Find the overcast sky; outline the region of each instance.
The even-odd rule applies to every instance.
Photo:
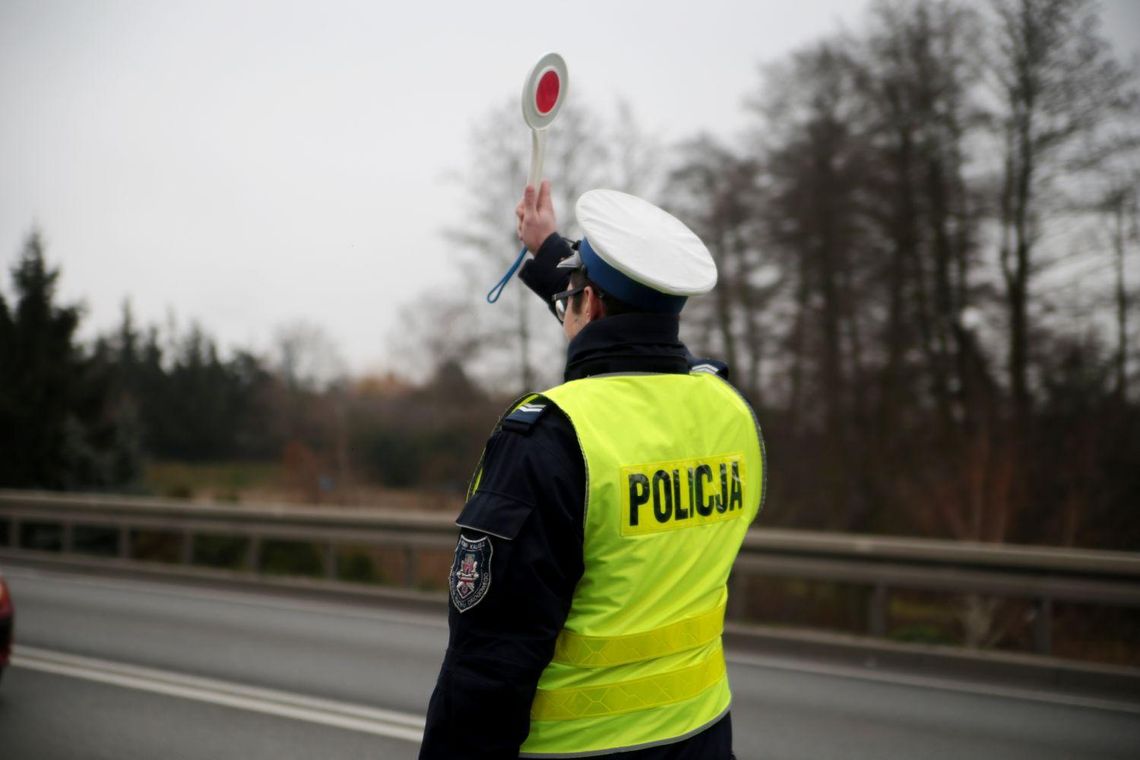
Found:
[[[127,297],[142,323],[197,320],[226,347],[268,348],[275,327],[301,318],[321,326],[335,339],[354,372],[381,370],[396,364],[387,349],[399,306],[424,289],[454,287],[442,226],[458,223],[459,189],[446,175],[467,166],[471,123],[519,92],[528,69],[545,51],[558,50],[568,62],[572,92],[584,92],[593,106],[607,109],[624,96],[645,126],[668,141],[706,130],[729,138],[746,124],[741,101],[758,86],[757,65],[861,18],[865,4],[854,0],[545,2],[350,3],[0,0],[0,289],[11,294],[8,272],[33,224],[42,228],[50,262],[62,268],[62,299],[85,304],[84,337],[112,328]],[[1140,0],[1106,2],[1107,31],[1123,52],[1140,50]],[[488,287],[501,274],[487,271]]]

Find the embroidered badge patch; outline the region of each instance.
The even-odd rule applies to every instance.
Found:
[[[450,597],[456,609],[462,613],[477,605],[484,597],[490,588],[491,580],[491,560],[493,548],[489,538],[485,536],[474,541],[461,535],[457,545],[449,579]]]

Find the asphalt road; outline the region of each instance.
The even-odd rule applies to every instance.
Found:
[[[13,665],[0,684],[0,757],[5,760],[69,758],[414,758],[423,714],[447,637],[443,617],[149,582],[78,576],[10,567],[5,570],[17,608],[17,643]],[[739,758],[883,759],[1140,758],[1140,706],[976,683],[729,652],[729,669],[735,696],[733,714]]]

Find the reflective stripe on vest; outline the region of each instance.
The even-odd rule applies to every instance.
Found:
[[[538,691],[533,702],[531,714],[533,720],[561,720],[606,715],[618,715],[682,701],[697,695],[725,678],[726,669],[722,646],[718,642],[711,652],[699,663],[669,672],[616,683],[580,688],[568,688]]]
[[[586,466],[587,490],[583,531],[583,570],[551,662],[542,673],[532,707],[530,732],[519,753],[524,757],[580,757],[670,743],[698,732],[722,717],[731,701],[721,642],[729,572],[744,537],[762,502],[765,468],[763,446],[752,411],[736,390],[718,377],[702,373],[694,375],[608,375],[572,381],[542,394],[568,417],[577,436]]]
[[[612,637],[586,636],[565,629],[559,634],[553,661],[585,667],[596,667],[617,665],[660,657],[694,648],[718,639],[722,633],[726,602],[722,603],[708,612],[645,632]]]

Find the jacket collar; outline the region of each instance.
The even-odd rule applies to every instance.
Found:
[[[641,372],[685,374],[689,372],[688,351],[679,338],[679,316],[664,314],[623,314],[598,320],[585,326],[569,344],[564,379],[569,381],[599,374]]]

